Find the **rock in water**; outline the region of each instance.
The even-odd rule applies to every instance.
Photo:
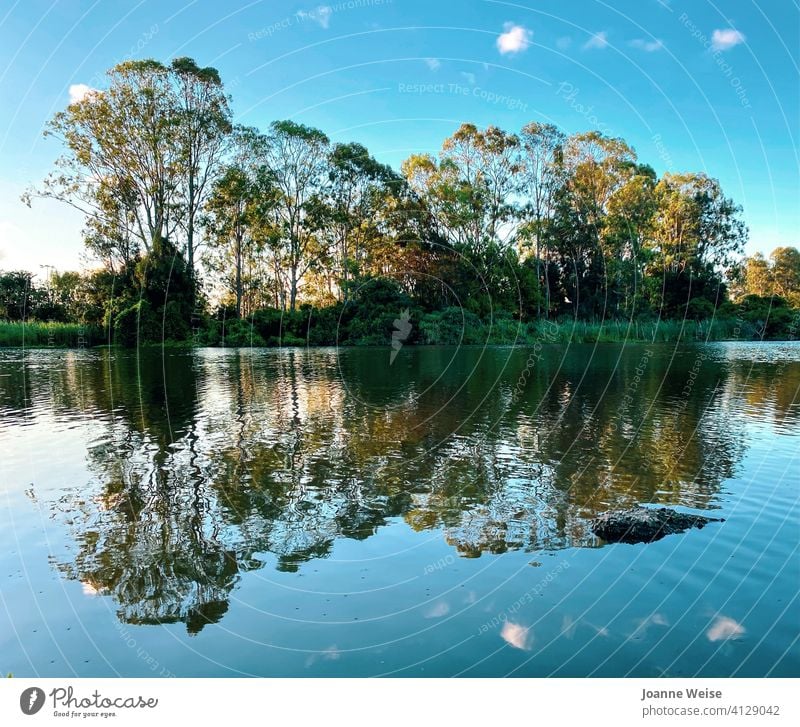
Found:
[[[652,542],[672,534],[682,533],[693,527],[702,528],[709,522],[721,522],[725,520],[695,515],[686,515],[666,507],[654,508],[637,507],[628,510],[614,511],[602,514],[591,521],[591,528],[595,535],[610,543],[618,542],[629,543]]]

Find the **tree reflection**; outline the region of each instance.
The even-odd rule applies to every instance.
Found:
[[[796,421],[800,363],[793,359],[754,364],[745,356],[731,355],[730,347],[553,346],[527,370],[528,350],[416,349],[394,369],[385,350],[213,350],[165,355],[157,350],[131,355],[106,351],[65,361],[55,382],[35,367],[24,372],[29,399],[57,390],[47,410],[55,419],[73,417],[78,406],[103,433],[93,439],[87,455],[93,481],[53,504],[53,512],[73,530],[78,554],[56,565],[65,574],[114,599],[121,620],[132,623],[184,622],[192,634],[223,617],[241,572],[263,567],[263,552],[275,555],[279,570],[292,571],[311,559],[328,557],[337,538],[366,539],[395,517],[417,530],[438,529],[461,556],[596,545],[587,522],[598,511],[647,502],[713,509],[722,482],[733,475],[744,450],[744,428],[747,417],[767,417],[778,430]]]

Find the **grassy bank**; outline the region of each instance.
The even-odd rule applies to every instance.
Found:
[[[404,343],[410,345],[532,345],[537,343],[654,342],[748,340],[760,340],[760,328],[755,324],[741,319],[636,321],[615,320],[597,321],[540,321],[521,323],[505,316],[490,322],[445,312],[426,314],[417,320],[411,319],[412,330]],[[247,320],[228,321],[227,325],[211,335],[206,330],[197,340],[197,345],[217,347],[332,346],[384,345],[391,341],[393,326],[388,322],[385,332],[361,337],[350,336],[345,340],[337,340],[335,330],[320,331],[313,318],[303,320],[304,326],[286,326],[276,335],[261,335],[258,324]],[[109,343],[101,329],[68,323],[28,323],[0,322],[0,347],[57,348],[75,348],[101,345]],[[167,345],[175,347],[192,347],[192,341],[166,341]],[[153,341],[142,345],[163,346],[162,342]],[[787,338],[779,335],[770,337],[778,340]]]
[[[77,348],[97,345],[107,341],[100,329],[75,323],[35,322],[12,322],[0,321],[0,347],[59,348]]]

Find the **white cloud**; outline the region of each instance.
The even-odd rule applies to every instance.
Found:
[[[440,618],[447,615],[450,611],[450,606],[444,601],[440,601],[433,605],[425,614],[425,619]]]
[[[428,58],[424,60],[426,64],[430,70],[435,71],[441,67],[441,63],[438,59],[434,58]]]
[[[706,634],[708,640],[714,642],[737,638],[745,634],[745,629],[740,623],[728,617],[723,616],[719,616],[708,630]]]
[[[509,23],[505,23],[504,28],[504,32],[499,35],[496,42],[498,50],[502,54],[517,53],[523,51],[529,47],[531,40],[532,32],[522,26]]]
[[[475,85],[476,81],[476,76],[474,73],[461,71],[460,74],[470,85]]]
[[[728,28],[730,29],[715,29],[712,34],[712,45],[713,49],[718,51],[727,50],[739,44],[743,43],[746,39],[744,34],[737,30]]]
[[[565,50],[569,48],[572,44],[572,40],[569,36],[559,37],[556,41],[556,46],[561,50]]]
[[[501,631],[500,637],[514,648],[525,650],[530,650],[530,640],[529,628],[525,627],[521,625],[506,621]]]
[[[602,49],[608,46],[607,31],[602,31],[594,34],[583,46],[584,49]]]
[[[70,104],[76,103],[82,101],[89,95],[97,92],[97,90],[85,84],[81,83],[79,84],[73,84],[69,86],[69,94]]]
[[[296,13],[297,17],[302,20],[311,20],[315,22],[325,29],[329,28],[330,20],[333,10],[330,6],[323,5],[325,6],[320,6],[310,11],[305,11],[301,10]]]
[[[663,42],[659,39],[649,41],[642,39],[635,39],[631,41],[630,45],[636,48],[649,52],[654,52],[663,49]]]

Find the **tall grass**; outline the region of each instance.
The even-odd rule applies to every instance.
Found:
[[[728,340],[737,338],[745,340],[751,337],[751,331],[741,331],[741,324],[737,325],[737,321],[724,319],[702,321],[684,320],[638,321],[608,320],[600,322],[592,321],[564,321],[554,322],[538,321],[527,325],[527,338],[540,342],[544,341],[556,343],[572,342],[583,343],[635,341],[651,342],[700,341],[711,341]]]
[[[0,347],[18,347],[41,348],[51,347],[66,348],[75,348],[95,345],[106,342],[105,337],[99,328],[92,326],[85,326],[75,323],[35,322],[14,322],[0,321]]]

